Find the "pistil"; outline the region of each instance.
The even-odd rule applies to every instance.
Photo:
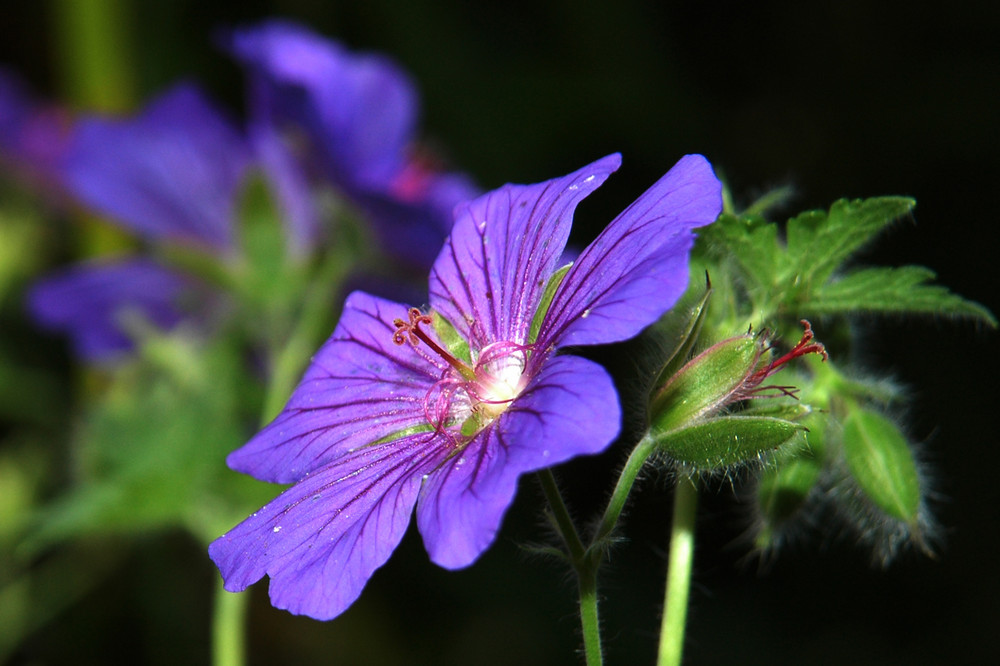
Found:
[[[469,381],[475,381],[477,377],[473,369],[438,344],[420,328],[421,324],[432,325],[433,320],[430,315],[424,314],[417,308],[413,307],[408,310],[408,322],[398,317],[392,322],[396,329],[393,335],[393,342],[398,345],[408,342],[415,347],[422,341],[460,374],[465,379]]]

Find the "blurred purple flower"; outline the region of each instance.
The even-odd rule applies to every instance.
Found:
[[[225,47],[248,68],[251,119],[250,132],[256,145],[272,146],[280,142],[298,144],[302,159],[371,217],[383,249],[415,266],[428,266],[451,227],[454,206],[479,194],[469,179],[462,175],[441,173],[429,160],[414,154],[419,99],[410,78],[386,57],[375,54],[355,54],[293,22],[271,21],[250,28],[235,30],[224,37]],[[290,184],[307,178],[300,165],[279,159],[271,162],[272,172],[283,172]]]
[[[0,165],[20,176],[36,181],[44,185],[52,185],[55,171],[70,139],[70,122],[66,113],[57,107],[40,104],[32,97],[18,76],[0,67]]]
[[[87,117],[77,121],[72,139],[54,172],[65,191],[82,203],[151,241],[182,241],[226,258],[236,252],[236,210],[239,193],[252,163],[251,148],[236,128],[193,85],[181,84],[154,99],[140,114],[130,118]],[[150,260],[127,259],[76,266],[40,280],[29,293],[28,308],[43,327],[69,334],[79,355],[91,361],[112,360],[131,347],[121,320],[124,312],[138,314],[167,330],[185,319],[205,315],[192,305],[208,302],[207,287]],[[181,298],[182,293],[197,298]]]
[[[137,316],[162,329],[171,329],[184,318],[205,305],[208,292],[196,281],[147,260],[136,259],[104,264],[81,264],[50,275],[31,289],[28,296],[29,308],[40,325],[50,330],[71,332],[74,350],[80,357],[91,359],[111,359],[132,349],[133,341],[126,333],[129,316]]]
[[[673,305],[685,289],[694,228],[713,222],[721,207],[721,187],[704,157],[687,156],[611,223],[566,272],[557,271],[576,205],[617,169],[621,159],[613,154],[565,177],[530,186],[509,185],[458,206],[454,226],[430,273],[430,314],[357,291],[348,298],[338,328],[317,354],[281,415],[227,459],[231,468],[270,482],[296,484],[211,545],[209,554],[221,571],[227,590],[240,591],[268,574],[273,605],[320,619],[330,619],[347,608],[401,540],[416,505],[417,524],[432,561],[448,569],[469,566],[492,543],[521,475],[603,449],[619,434],[620,409],[613,383],[604,368],[579,356],[556,354],[563,346],[611,343],[634,336]]]
[[[225,254],[234,250],[237,196],[251,162],[251,151],[244,137],[194,86],[182,83],[158,97],[137,116],[130,118],[90,117],[78,121],[74,140],[62,165],[64,185],[77,199],[133,231],[152,239],[186,240]]]

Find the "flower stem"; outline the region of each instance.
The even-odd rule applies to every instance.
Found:
[[[213,618],[212,645],[212,666],[242,666],[245,662],[245,631],[244,624],[249,592],[232,593],[225,590],[221,578],[217,584]]]
[[[550,470],[546,469],[538,473],[542,488],[552,512],[555,526],[563,540],[578,580],[580,617],[587,666],[599,666],[603,663],[597,595],[597,571],[600,557],[595,557],[593,550],[585,548],[573,523],[554,477]]]
[[[693,547],[697,502],[697,489],[693,480],[683,479],[677,484],[675,491],[663,617],[662,618],[657,666],[680,666],[682,656],[693,558]]]
[[[654,439],[648,431],[633,450],[628,459],[617,482],[607,507],[602,517],[592,542],[592,548],[597,547],[613,532],[623,510],[635,480],[642,467],[655,449],[656,444]]]
[[[586,661],[587,666],[599,666],[603,664],[603,660],[597,593],[597,566],[588,566],[585,571],[578,571],[579,604]]]

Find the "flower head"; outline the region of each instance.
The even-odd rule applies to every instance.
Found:
[[[674,304],[686,287],[693,228],[713,222],[721,207],[720,185],[705,158],[689,155],[615,219],[569,268],[559,266],[576,205],[617,169],[621,159],[614,154],[562,178],[528,186],[508,185],[457,207],[455,224],[430,275],[430,309],[426,312],[355,291],[347,300],[338,327],[316,356],[281,415],[227,459],[230,467],[267,481],[296,484],[211,545],[209,551],[231,591],[241,590],[268,574],[273,604],[323,620],[346,610],[403,537],[415,506],[418,527],[432,561],[448,569],[469,566],[492,542],[522,474],[603,450],[619,433],[620,409],[613,383],[604,368],[579,356],[557,353],[563,346],[609,343],[634,336]]]
[[[131,259],[113,262],[80,264],[50,275],[32,287],[28,295],[29,308],[39,324],[48,329],[71,331],[74,350],[80,357],[95,360],[111,360],[132,348],[133,340],[127,334],[129,317],[137,316],[162,329],[171,329],[183,320],[185,314],[198,311],[210,300],[206,288],[195,280],[145,259]]]
[[[0,166],[11,171],[13,175],[24,176],[40,185],[53,185],[54,171],[70,140],[71,132],[67,113],[57,107],[40,104],[32,97],[18,76],[0,66]]]
[[[250,135],[277,180],[291,184],[306,179],[305,171],[313,170],[372,219],[382,247],[393,256],[419,266],[428,267],[450,228],[454,205],[479,194],[469,179],[461,174],[445,173],[415,149],[419,104],[417,89],[407,74],[386,56],[370,53],[354,53],[300,25],[285,21],[269,21],[226,34],[223,45],[247,68],[250,100]],[[298,149],[302,163],[293,163],[276,147],[285,142]]]
[[[88,116],[78,120],[63,154],[50,171],[66,192],[93,209],[150,240],[187,243],[226,257],[236,252],[236,214],[238,196],[253,159],[249,145],[236,127],[193,85],[181,84],[157,97],[135,117],[123,118]],[[28,304],[33,317],[45,328],[70,334],[76,352],[90,361],[114,360],[133,346],[125,324],[126,317],[139,316],[164,330],[191,319],[204,319],[205,305],[214,298],[205,284],[153,260],[142,258],[118,258],[75,266],[42,278],[30,290]]]
[[[159,96],[137,116],[127,119],[99,117],[80,119],[62,169],[65,186],[75,197],[129,229],[153,239],[185,240],[221,252],[231,251],[235,243],[235,219],[237,195],[251,162],[251,152],[243,136],[194,86],[181,84]]]

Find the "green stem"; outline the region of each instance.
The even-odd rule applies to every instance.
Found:
[[[585,651],[586,662],[587,666],[599,666],[603,664],[603,660],[597,593],[597,565],[587,567],[584,571],[578,571],[579,604]]]
[[[655,450],[656,442],[648,431],[643,438],[635,447],[627,460],[592,541],[592,547],[598,546],[613,532],[624,508],[637,475],[649,457]]]
[[[597,595],[597,572],[599,561],[594,555],[595,551],[585,548],[573,523],[552,472],[546,468],[538,473],[542,488],[552,512],[556,528],[565,544],[578,579],[579,602],[581,623],[587,666],[599,666],[603,663]]]
[[[662,619],[657,666],[680,666],[682,656],[693,558],[694,533],[697,503],[697,489],[693,480],[683,479],[676,485],[670,544],[664,610]]]
[[[585,549],[563,499],[551,470],[543,469],[538,474],[543,490],[555,520],[557,529],[563,539],[575,566],[577,562],[581,561],[585,555]]]
[[[217,585],[213,618],[212,645],[212,666],[242,666],[245,662],[245,633],[244,622],[250,592],[232,593],[225,590],[221,578]]]

